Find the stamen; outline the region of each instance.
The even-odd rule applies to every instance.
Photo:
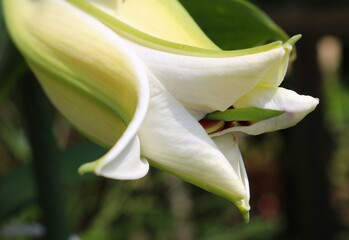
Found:
[[[203,119],[199,121],[199,122],[208,134],[210,134],[223,130],[225,126],[225,122],[223,121],[219,121]]]

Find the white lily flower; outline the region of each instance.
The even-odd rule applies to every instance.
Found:
[[[195,185],[233,201],[248,220],[249,207],[249,187],[246,173],[241,155],[232,132],[242,131],[252,135],[293,126],[316,107],[318,100],[308,96],[303,96],[279,87],[285,75],[292,47],[298,36],[283,44],[278,42],[255,48],[236,51],[222,51],[208,39],[177,1],[95,0],[86,1],[80,0],[3,0],[6,21],[13,38],[55,106],[86,136],[112,149],[100,159],[82,166],[80,172],[93,171],[99,175],[117,179],[138,179],[146,174],[150,164],[170,172]],[[216,111],[224,111],[232,107],[239,109],[257,109],[277,110],[277,114],[254,121],[248,118],[249,126],[229,125],[219,120],[223,128],[209,135],[198,121]]]

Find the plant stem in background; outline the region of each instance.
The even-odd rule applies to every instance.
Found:
[[[68,229],[66,223],[64,196],[64,189],[62,185],[61,164],[58,160],[58,156],[55,142],[53,137],[52,128],[52,119],[50,105],[42,90],[32,74],[27,74],[23,80],[23,96],[25,112],[25,118],[27,121],[27,126],[32,152],[32,164],[37,190],[38,201],[42,211],[45,230],[45,237],[42,239],[53,240],[62,240],[68,238]]]

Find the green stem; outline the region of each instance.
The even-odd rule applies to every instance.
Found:
[[[32,152],[32,165],[37,188],[38,201],[42,210],[45,229],[45,235],[43,239],[52,240],[63,240],[68,238],[68,229],[66,223],[64,196],[64,191],[62,185],[61,164],[58,160],[58,156],[56,146],[52,132],[52,115],[50,111],[50,104],[36,81],[34,75],[25,76],[23,83],[23,96],[25,111],[25,118],[27,122],[27,126]]]

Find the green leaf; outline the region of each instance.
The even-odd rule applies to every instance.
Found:
[[[278,40],[285,41],[289,38],[285,32],[278,26],[263,12],[255,6],[247,1],[241,0],[186,0],[179,0],[209,37],[219,46],[223,49],[227,49],[231,50],[248,48],[258,46],[269,42]]]
[[[263,109],[251,107],[251,108],[229,109],[223,112],[218,111],[211,113],[207,114],[204,119],[213,120],[234,121],[251,121],[253,122],[265,120],[274,117],[281,115],[281,114],[285,112],[275,110]]]

